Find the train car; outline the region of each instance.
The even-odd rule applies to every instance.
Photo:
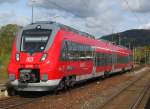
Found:
[[[107,76],[112,73],[115,73],[121,71],[129,70],[133,67],[132,60],[132,52],[126,48],[114,45],[112,43],[101,40],[97,40],[91,35],[77,30],[59,23],[48,21],[41,21],[28,25],[21,30],[17,35],[14,41],[10,61],[8,67],[8,73],[10,82],[13,87],[16,91],[46,91],[58,89],[62,89],[68,87],[72,87],[76,82],[96,77],[103,76]]]

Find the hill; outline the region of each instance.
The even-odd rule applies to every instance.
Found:
[[[131,48],[135,47],[139,47],[150,46],[150,30],[138,29],[132,29],[134,30],[129,30],[122,32],[109,35],[101,37],[100,39],[102,39],[114,42],[114,43],[119,44],[119,41],[121,45],[128,47],[130,46]]]

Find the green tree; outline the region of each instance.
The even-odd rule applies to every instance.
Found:
[[[7,67],[9,60],[11,50],[13,41],[15,37],[17,32],[21,27],[16,25],[17,24],[9,24],[5,26],[2,26],[0,29],[0,79],[5,79],[7,74]]]

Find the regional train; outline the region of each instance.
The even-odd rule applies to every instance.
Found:
[[[16,38],[13,43],[11,55],[10,60],[8,67],[8,73],[10,82],[13,87],[16,91],[48,91],[56,89],[62,89],[68,87],[73,87],[76,83],[80,81],[102,76],[106,77],[110,74],[128,70],[132,69],[133,65],[132,60],[132,54],[131,50],[121,46],[117,46],[109,42],[103,40],[99,40],[95,39],[92,35],[77,30],[68,26],[59,23],[48,21],[42,21],[33,23],[25,27],[17,34]]]

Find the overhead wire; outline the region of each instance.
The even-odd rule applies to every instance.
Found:
[[[110,23],[111,20],[108,20],[108,22],[107,23],[108,25],[111,25],[112,28],[111,30],[112,30],[112,38],[111,38],[111,41],[113,44],[118,44],[118,45],[121,45],[121,41],[122,39],[121,39],[121,34],[116,31],[116,29],[113,24]],[[113,36],[114,34],[117,34],[118,35],[118,41],[114,41],[114,37]],[[99,26],[99,28],[103,29],[104,31],[109,30],[110,31],[110,29],[109,28],[104,28],[105,27]],[[87,2],[85,2],[84,0],[83,1],[85,5],[83,5],[88,7]],[[103,14],[104,18],[110,18]],[[107,9],[107,10],[111,10],[111,9]],[[112,7],[109,7],[109,8],[112,8]],[[116,32],[115,32],[116,31]],[[117,43],[118,42],[118,43]]]
[[[54,2],[50,1],[47,1],[52,4],[58,8],[66,11],[71,13],[71,11],[61,6]],[[83,7],[88,8],[89,8],[86,1],[82,0],[83,5],[84,3]],[[106,31],[106,30],[110,31],[110,29],[108,28],[102,27],[104,26],[99,26],[99,28]],[[81,16],[77,14],[74,15],[77,16],[79,18],[81,18]],[[112,24],[107,22],[107,24],[111,25],[113,28],[113,25]],[[112,32],[112,34],[115,29],[111,29],[113,30]],[[58,15],[57,17],[59,17]],[[107,17],[106,16],[106,18],[107,18]],[[109,21],[109,20],[108,19],[108,21]]]
[[[54,2],[50,1],[47,1],[54,5],[58,8],[59,8],[66,11],[71,13],[70,10],[67,9],[61,6]],[[76,15],[78,17],[82,17],[77,14]]]
[[[117,32],[115,32],[116,31],[116,28],[113,27],[113,25],[111,23],[109,23],[110,20],[108,20],[107,24],[111,25],[112,26],[112,38],[111,38],[112,43],[114,43],[117,44],[117,42],[118,42],[119,45],[122,45],[121,42],[122,41],[121,34]],[[113,37],[113,34],[117,34],[118,35],[118,41],[116,42],[116,41],[114,42],[114,37]],[[134,13],[134,15],[137,19],[138,22],[143,22],[140,20],[140,18],[138,18],[138,16],[136,15],[136,13],[134,13],[134,11],[132,10],[133,13]],[[128,6],[130,8],[128,1],[126,0],[126,3]],[[87,2],[86,2],[83,0],[84,3],[85,5],[85,6],[89,6],[86,4]],[[103,14],[103,15],[105,18],[110,18]],[[126,37],[123,37],[124,39],[126,39]],[[106,30],[104,27],[103,30]],[[124,46],[126,46],[125,44]],[[111,8],[111,7],[110,7]],[[111,9],[110,9],[111,10]],[[131,9],[130,9],[131,10]],[[102,27],[101,27],[102,28]],[[108,30],[108,29],[107,29]],[[126,43],[125,43],[126,44]],[[129,48],[130,48],[130,47]]]
[[[107,30],[109,31],[111,30],[110,29],[105,27],[101,25],[99,25],[99,28],[105,31]],[[111,25],[112,28],[111,31],[112,29],[112,34],[113,34],[115,29],[114,29],[112,24],[110,22],[110,20],[108,20],[107,24]],[[84,4],[83,6],[85,7],[86,5],[86,8],[89,8],[86,1],[84,0],[82,0]],[[106,16],[103,18],[107,19],[105,18],[110,18]],[[104,14],[103,15],[104,17]]]
[[[70,13],[71,13],[71,11],[61,6],[54,2],[50,1],[47,2],[49,2],[58,8],[66,11]],[[84,5],[82,5],[86,8],[88,8],[87,2],[86,2],[83,0]],[[110,29],[105,28],[101,26],[102,27],[98,27],[103,30],[105,31]],[[81,18],[81,16],[77,14],[74,14],[76,17]],[[57,17],[58,17],[58,16],[57,15]],[[107,22],[107,24],[108,24],[108,23]],[[88,31],[88,33],[89,33],[89,32]]]
[[[67,9],[61,6],[54,2],[50,1],[47,2],[49,2],[58,8],[66,11],[71,13],[70,10]],[[132,12],[136,18],[138,22],[142,22],[141,21],[133,10],[131,9],[127,0],[124,0],[124,1],[127,5],[130,10],[132,10]],[[112,34],[116,33],[115,32],[116,27],[114,30],[114,26],[110,23],[108,22],[111,20],[108,20],[107,24],[111,25],[112,27]],[[84,0],[82,0],[84,5],[82,5],[86,8],[89,8],[86,1]],[[99,26],[99,28],[106,31],[107,30],[111,31],[110,30],[109,28],[102,27],[104,26]],[[78,17],[81,18],[81,16],[77,14],[74,15]],[[104,14],[102,15],[106,17],[104,18],[110,18],[105,15]],[[119,34],[118,34],[119,36],[121,35]],[[59,17],[58,15],[57,17]],[[110,10],[111,10],[111,9],[110,8]]]
[[[134,15],[137,20],[138,23],[139,21],[142,25],[143,21],[141,20],[142,19],[138,17],[136,13],[130,6],[128,0],[124,0],[124,1],[127,6],[131,11],[133,15]]]
[[[128,7],[131,11],[134,16],[137,20],[137,22],[138,22],[142,24],[144,23],[142,19],[138,16],[137,15],[135,11],[130,7],[128,0],[124,0],[124,1]],[[134,44],[134,42],[135,44],[135,39],[131,39],[134,41],[130,43]],[[141,1],[139,0],[139,4]],[[143,27],[144,29],[146,28],[144,27]],[[133,44],[133,49],[134,47],[134,46]],[[140,7],[141,7],[141,6],[140,5]]]

